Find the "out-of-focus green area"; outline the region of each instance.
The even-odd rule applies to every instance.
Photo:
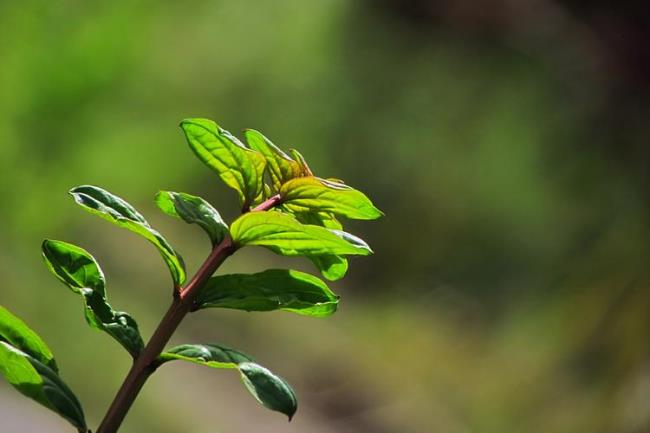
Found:
[[[193,272],[210,247],[200,230],[163,216],[152,203],[159,188],[187,192],[208,198],[229,220],[237,214],[236,196],[191,154],[176,124],[185,117],[210,117],[235,133],[246,127],[259,129],[281,146],[299,148],[319,175],[341,178],[369,194],[388,216],[378,221],[347,226],[374,246],[375,256],[352,261],[348,278],[330,286],[343,297],[339,313],[324,321],[280,312],[264,314],[206,311],[188,318],[174,342],[220,342],[250,353],[295,385],[301,406],[293,423],[256,405],[231,373],[180,365],[165,366],[153,377],[127,418],[122,432],[329,432],[390,433],[640,432],[650,430],[650,239],[648,228],[648,43],[643,9],[606,2],[392,1],[296,1],[100,2],[27,0],[0,3],[0,187],[2,198],[0,269],[3,279],[0,303],[22,317],[51,344],[65,378],[82,399],[91,425],[96,427],[130,365],[128,357],[110,338],[85,326],[80,300],[50,276],[40,260],[40,242],[46,237],[78,243],[93,253],[106,270],[111,304],[134,315],[147,338],[167,306],[171,292],[167,271],[152,245],[79,210],[65,191],[84,182],[100,185],[130,200],[180,251]],[[0,431],[70,431],[66,423],[1,384],[0,389]],[[239,253],[223,267],[223,272],[294,266],[311,270],[309,263],[253,249]]]

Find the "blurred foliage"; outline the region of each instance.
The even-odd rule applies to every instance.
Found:
[[[198,1],[191,6],[173,1],[99,2],[25,0],[0,2],[0,146],[0,192],[3,198],[0,263],[4,281],[0,302],[25,319],[54,348],[65,377],[83,401],[91,425],[97,425],[128,367],[129,359],[107,337],[86,328],[76,297],[49,276],[38,254],[43,237],[79,243],[96,256],[107,273],[113,304],[129,310],[148,336],[167,305],[171,286],[157,253],[148,243],[79,212],[65,192],[77,184],[91,183],[109,188],[133,203],[182,252],[192,272],[210,248],[198,229],[172,220],[156,210],[152,197],[161,188],[205,196],[229,220],[237,213],[233,194],[190,153],[176,124],[192,115],[213,118],[233,132],[253,125],[281,147],[298,147],[322,175],[339,177],[366,192],[388,216],[376,223],[350,226],[371,243],[376,253],[370,260],[352,261],[349,279],[332,287],[344,296],[339,313],[325,321],[272,312],[264,322],[253,314],[207,311],[192,316],[175,343],[221,341],[250,353],[294,384],[303,404],[291,424],[256,407],[229,375],[172,365],[153,378],[125,422],[124,432],[256,431],[267,432],[640,432],[650,429],[650,325],[648,207],[648,103],[647,8],[606,2],[396,1]],[[16,398],[4,384],[0,389],[2,423],[15,431],[68,431],[64,421],[42,416],[40,407]],[[233,257],[223,272],[293,264],[313,272],[309,264],[253,250]]]

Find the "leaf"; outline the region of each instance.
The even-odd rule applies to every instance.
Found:
[[[321,255],[319,256],[310,256],[309,258],[324,277],[331,281],[337,281],[344,277],[348,269],[348,261],[343,257],[335,255]]]
[[[282,185],[280,192],[284,206],[295,212],[305,212],[312,211],[332,213],[353,219],[370,220],[380,218],[384,214],[373,205],[369,198],[361,192],[344,184],[310,176],[289,180]]]
[[[249,392],[263,405],[269,409],[283,413],[291,419],[297,410],[297,401],[294,391],[286,381],[253,361],[248,355],[227,347],[215,344],[188,344],[175,347],[160,355],[159,359],[161,363],[173,360],[181,360],[214,368],[231,369],[238,369],[241,375],[242,380]]]
[[[228,233],[228,227],[219,214],[208,202],[199,197],[184,193],[180,193],[167,191],[161,191],[156,194],[155,200],[157,205],[164,213],[181,219],[188,223],[194,223],[200,226],[209,236],[213,245],[219,244]]]
[[[2,332],[0,336],[0,372],[11,385],[24,395],[34,400],[65,418],[83,433],[87,431],[84,414],[80,404],[76,397],[59,376],[50,351],[40,337],[19,319],[0,306],[0,316]]]
[[[301,165],[275,145],[267,138],[262,134],[255,130],[249,129],[245,131],[246,141],[252,149],[261,153],[266,159],[269,172],[274,186],[278,191],[283,182],[302,175],[302,169]]]
[[[247,148],[236,138],[232,134],[218,126],[214,121],[197,118],[183,120],[180,125],[186,136],[189,145],[198,158],[215,171],[226,184],[238,192],[240,203],[244,208],[248,208],[263,191],[263,179],[266,160],[262,154]]]
[[[135,210],[131,205],[119,197],[99,187],[88,185],[74,187],[70,192],[76,202],[89,212],[109,221],[118,226],[129,230],[142,236],[156,246],[168,267],[176,286],[182,285],[186,277],[185,268],[182,259],[160,233],[153,229],[140,213]]]
[[[248,311],[264,311],[283,310],[309,316],[322,317],[333,314],[336,310],[338,302],[338,296],[331,292],[325,283],[312,275],[293,270],[273,269],[254,274],[236,274],[216,276],[210,279],[200,293],[196,301],[197,309],[215,307],[236,309]]]
[[[309,256],[309,258],[320,271],[323,276],[331,281],[335,281],[344,277],[348,269],[348,262],[346,258],[336,255],[327,254],[326,255]],[[330,229],[341,230],[342,226],[338,220],[332,215],[321,212],[301,212],[295,214],[296,219],[303,224],[309,224],[321,226]]]
[[[94,258],[86,251],[78,246],[60,241],[50,240],[45,240],[42,246],[43,254],[46,264],[52,273],[75,293],[82,295],[85,305],[85,317],[91,327],[106,332],[116,340],[135,358],[140,354],[144,346],[137,324],[133,318],[126,313],[115,311],[107,301],[105,290],[105,281],[103,273]]]
[[[244,214],[231,224],[231,235],[236,246],[251,245],[263,246],[279,254],[289,256],[310,256],[326,254],[343,255],[367,255],[372,254],[372,250],[363,240],[348,233],[336,230],[331,230],[318,226],[301,224],[293,216],[276,211],[255,211]]]
[[[310,168],[305,159],[301,153],[294,149],[291,149],[290,152],[295,160],[298,162],[301,168],[301,172],[303,176],[313,176],[313,174]]]
[[[15,347],[19,348],[24,352],[53,370],[58,371],[54,357],[51,351],[44,341],[20,319],[12,314],[0,305],[0,340],[6,342]]]

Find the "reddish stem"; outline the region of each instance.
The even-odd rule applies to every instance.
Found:
[[[266,200],[257,206],[250,210],[255,211],[266,211],[272,208],[277,205],[281,202],[281,198],[280,194],[276,194]]]
[[[123,383],[115,397],[96,433],[116,433],[129,410],[146,381],[157,367],[157,359],[187,313],[191,311],[195,300],[203,286],[227,257],[234,253],[236,249],[232,239],[228,236],[214,248],[191,280],[177,292],[170,307],[164,316],[144,349],[134,362]],[[251,210],[254,211],[267,211],[280,203],[281,198],[278,193]]]

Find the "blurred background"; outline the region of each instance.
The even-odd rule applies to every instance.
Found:
[[[650,11],[644,2],[553,0],[443,0],[195,1],[125,1],[100,2],[27,0],[0,2],[0,192],[2,196],[0,270],[3,276],[0,303],[27,321],[53,348],[64,376],[83,401],[91,427],[96,428],[130,365],[128,357],[109,337],[85,326],[81,299],[51,277],[40,259],[40,242],[47,237],[78,243],[96,256],[106,272],[111,304],[134,315],[147,338],[170,302],[169,274],[154,248],[136,236],[82,212],[65,192],[74,185],[90,183],[105,187],[130,201],[178,248],[192,273],[209,251],[208,241],[199,229],[165,217],[153,204],[153,195],[161,188],[202,195],[230,221],[237,213],[236,195],[191,154],[177,125],[184,117],[209,117],[236,134],[248,127],[259,129],[281,147],[300,149],[320,176],[340,178],[366,192],[387,215],[381,221],[346,226],[373,245],[375,256],[352,261],[348,277],[330,286],[343,297],[337,314],[327,319],[313,319],[282,312],[252,314],[214,309],[189,317],[173,342],[220,342],[246,351],[294,385],[301,405],[293,423],[258,406],[240,385],[235,373],[176,363],[163,368],[150,380],[126,420],[122,432],[398,433],[643,432],[650,430],[650,254],[649,217]],[[69,432],[68,424],[0,382],[0,430],[10,432]],[[253,247],[234,256],[219,272],[259,271],[273,266],[313,270],[307,261],[276,256]]]

